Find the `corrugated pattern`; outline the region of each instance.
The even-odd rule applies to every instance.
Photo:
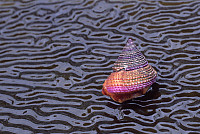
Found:
[[[43,133],[119,133],[171,133],[175,134],[180,133],[188,133],[190,134],[199,133],[200,129],[200,102],[200,93],[199,89],[200,85],[200,54],[200,1],[196,0],[135,0],[131,1],[113,0],[102,0],[98,1],[86,0],[53,0],[49,1],[33,0],[17,0],[15,1],[0,1],[0,129],[1,133],[18,133],[22,134]],[[140,51],[144,54],[150,65],[152,65],[158,73],[157,82],[152,85],[152,89],[144,96],[124,104],[117,104],[108,97],[102,95],[101,91],[103,82],[112,71],[112,67],[128,38],[132,38]]]

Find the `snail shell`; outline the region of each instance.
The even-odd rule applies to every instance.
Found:
[[[105,81],[103,85],[102,92],[105,95],[109,96],[115,101],[121,103],[127,100],[133,99],[146,93],[150,86],[154,83],[156,79],[157,73],[153,68],[151,65],[149,65],[143,54],[137,49],[136,45],[134,45],[132,40],[130,39],[129,39],[126,45],[123,49],[122,52],[115,63],[114,64],[113,70],[114,72],[110,74],[110,75]]]

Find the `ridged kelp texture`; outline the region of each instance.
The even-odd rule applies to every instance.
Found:
[[[200,49],[200,16],[200,0],[123,0],[100,0],[98,1],[88,0],[2,0],[0,2],[0,133],[10,134],[11,133],[29,134],[42,133],[61,133],[78,134],[85,133],[100,134],[139,133],[170,134],[199,133],[200,129],[200,102],[200,93],[199,89],[200,85],[199,65],[200,61],[199,57]],[[122,104],[117,103],[101,93],[102,85],[105,80],[113,71],[111,69],[126,43],[129,38],[132,38],[135,44],[146,58],[148,62],[158,73],[156,82],[145,96],[137,98]]]

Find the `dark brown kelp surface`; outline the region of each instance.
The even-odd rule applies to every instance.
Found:
[[[10,0],[0,0],[0,133],[18,133],[22,134],[43,133],[144,133],[164,133],[169,134],[188,133],[192,134],[200,132],[200,58],[200,0],[134,0],[130,1],[126,0],[102,0],[98,1],[86,0],[68,0],[64,1],[54,0],[45,1],[37,0],[17,0],[14,2]],[[117,103],[101,93],[102,85],[104,81],[112,71],[112,66],[119,55],[128,38],[132,38],[140,51],[144,54],[150,65],[152,65],[158,73],[157,82],[152,85],[151,89],[146,95],[122,104]]]

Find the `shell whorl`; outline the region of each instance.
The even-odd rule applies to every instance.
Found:
[[[113,70],[115,71],[119,71],[123,69],[129,71],[127,70],[132,70],[136,69],[141,68],[147,65],[148,63],[143,54],[138,50],[136,46],[131,39],[129,39],[126,45],[123,49],[122,52],[115,63],[114,64]]]
[[[149,65],[143,54],[137,49],[136,45],[134,45],[132,40],[130,39],[129,39],[126,45],[123,49],[122,52],[115,63],[114,62],[113,70],[114,72],[110,74],[110,75],[105,81],[103,85],[102,93],[109,96],[114,100],[121,103],[125,101],[139,96],[145,93],[148,89],[155,81],[157,76],[157,72],[155,71],[151,65]]]
[[[139,91],[151,85],[155,82],[156,76],[156,72],[148,63],[148,65],[142,68],[136,69],[137,70],[126,71],[122,70],[118,72],[115,72],[111,73],[111,74],[106,81],[105,80],[104,86],[106,86],[107,91],[111,93],[120,93],[135,92]]]

